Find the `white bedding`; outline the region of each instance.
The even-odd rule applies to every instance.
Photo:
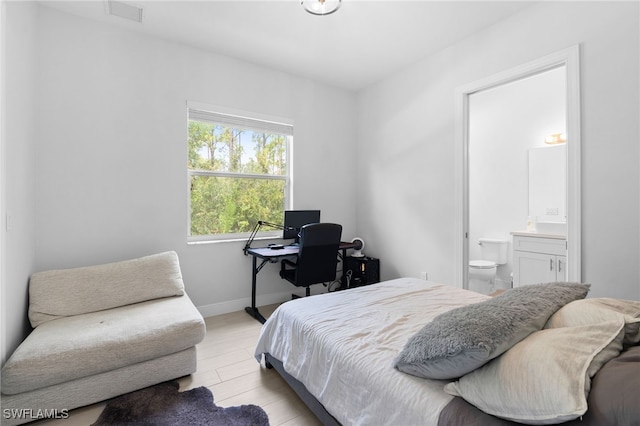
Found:
[[[402,278],[359,288],[293,300],[280,306],[263,326],[255,353],[259,362],[263,353],[268,353],[283,362],[285,370],[303,384],[342,425],[436,425],[440,412],[452,398],[442,390],[447,381],[421,379],[400,372],[393,367],[392,362],[409,338],[438,314],[457,307],[486,300],[489,296],[413,278]]]

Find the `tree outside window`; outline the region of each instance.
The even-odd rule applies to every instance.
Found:
[[[284,210],[288,207],[289,175],[288,147],[292,137],[291,132],[273,132],[273,123],[200,111],[190,110],[188,126],[188,168],[190,183],[190,213],[189,236],[198,239],[212,239],[240,237],[250,232],[259,220],[275,223],[282,223]],[[291,126],[283,126],[284,131]]]

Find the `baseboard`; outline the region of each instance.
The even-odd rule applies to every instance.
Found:
[[[248,298],[239,299],[201,306],[196,307],[204,318],[243,310],[244,308],[251,305],[251,297],[246,297]],[[292,292],[295,292],[296,288],[292,286],[292,290],[285,292],[274,293],[257,296],[256,306],[261,306],[284,302],[290,300]]]

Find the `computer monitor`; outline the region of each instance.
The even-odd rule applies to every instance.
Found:
[[[312,223],[320,223],[320,210],[288,210],[284,212],[284,224],[285,229],[283,232],[283,239],[294,239],[298,242],[298,234],[302,226]]]

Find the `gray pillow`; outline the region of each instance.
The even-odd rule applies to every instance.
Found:
[[[439,315],[410,338],[394,361],[394,366],[399,370],[408,374],[428,379],[455,379],[474,370],[503,353],[530,334],[543,328],[549,317],[566,304],[572,301],[585,298],[590,287],[587,283],[553,283],[523,286],[505,292],[501,295],[483,302],[457,308]]]

